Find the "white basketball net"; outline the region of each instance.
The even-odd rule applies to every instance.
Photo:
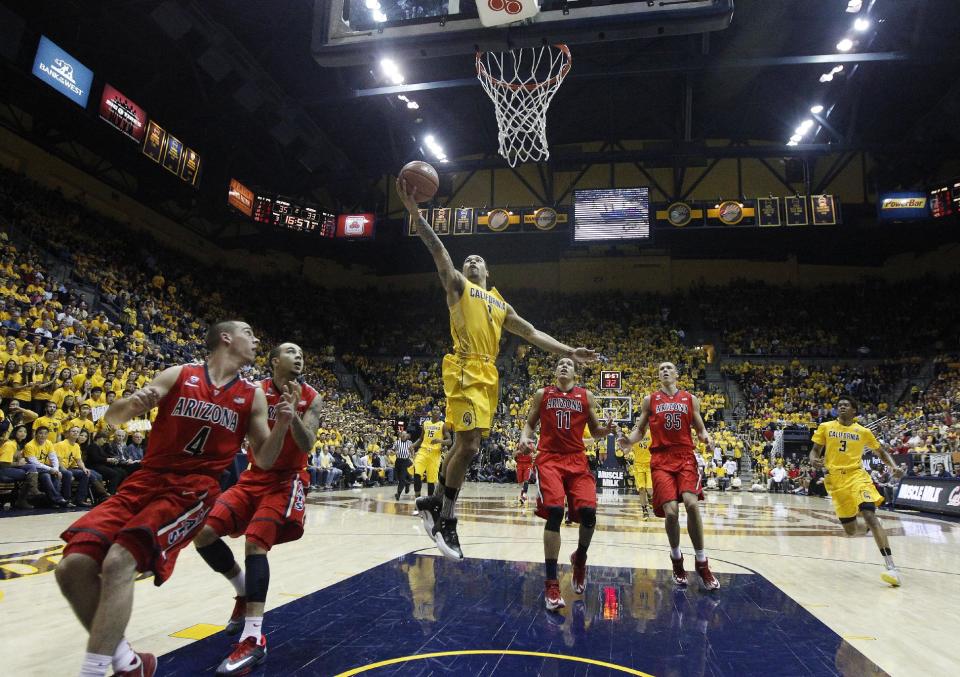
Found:
[[[487,94],[494,103],[498,127],[499,153],[513,168],[519,163],[531,161],[538,162],[550,158],[546,135],[546,113],[552,99],[571,67],[571,55],[567,45],[548,45],[539,47],[517,49],[506,52],[478,52],[476,58],[478,78]]]

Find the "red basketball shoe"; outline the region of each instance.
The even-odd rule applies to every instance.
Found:
[[[236,635],[242,630],[245,622],[246,600],[246,596],[235,596],[235,605],[224,631],[229,635]]]
[[[573,574],[572,581],[574,593],[583,594],[585,589],[586,567],[586,555],[581,560],[577,558],[575,550],[570,556],[570,561],[573,568]]]
[[[708,560],[704,560],[703,562],[696,562],[695,567],[696,571],[699,576],[701,590],[709,591],[720,589],[720,584],[710,570]]]
[[[545,592],[544,596],[546,610],[553,611],[565,607],[565,603],[560,592],[559,583],[557,579],[549,579],[545,581]]]
[[[671,555],[671,560],[673,567],[673,577],[675,585],[683,587],[687,586],[688,583],[687,574],[684,568],[683,559],[682,555],[679,559],[673,559]]]
[[[114,671],[114,677],[154,677],[157,667],[157,659],[153,654],[136,652],[141,661],[139,666],[130,670],[118,671]]]
[[[265,661],[267,651],[266,644],[266,636],[261,636],[259,643],[253,636],[248,636],[242,642],[235,644],[232,652],[225,658],[216,671],[216,675],[244,675],[248,673],[256,666]]]

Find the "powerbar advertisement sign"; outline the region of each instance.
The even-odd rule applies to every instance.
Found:
[[[904,478],[899,486],[896,502],[896,508],[908,507],[920,510],[960,516],[960,479],[946,479],[942,480],[919,478]]]
[[[32,71],[33,75],[72,100],[82,107],[86,107],[93,78],[93,72],[82,64],[75,58],[46,37],[41,36]]]

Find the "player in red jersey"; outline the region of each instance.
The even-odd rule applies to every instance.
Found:
[[[240,476],[239,481],[218,498],[194,544],[198,552],[213,570],[223,574],[233,585],[237,594],[233,613],[226,627],[226,633],[231,636],[241,632],[240,640],[218,668],[217,675],[237,675],[246,673],[266,659],[266,638],[262,633],[264,606],[269,583],[269,566],[266,555],[273,545],[299,539],[302,535],[305,515],[305,483],[309,484],[307,453],[313,448],[321,416],[322,399],[314,388],[297,382],[303,368],[303,350],[295,343],[283,343],[272,349],[268,358],[272,376],[259,384],[267,398],[269,425],[275,426],[275,412],[284,388],[297,392],[296,416],[292,420],[279,457],[269,471],[260,467],[255,460]],[[229,546],[222,539],[223,535],[236,536],[245,535],[245,572],[236,562]]]
[[[517,448],[536,454],[534,459],[537,479],[538,495],[536,514],[547,521],[544,530],[545,575],[545,607],[551,611],[565,606],[559,588],[557,568],[561,541],[560,526],[564,518],[564,505],[566,501],[571,519],[580,523],[578,548],[570,556],[573,573],[573,589],[578,594],[583,594],[585,587],[587,551],[596,525],[596,479],[589,469],[583,439],[584,426],[589,426],[593,438],[604,438],[611,430],[611,420],[601,426],[597,418],[595,401],[591,392],[575,385],[576,363],[570,358],[563,357],[558,361],[556,369],[556,384],[537,390]],[[539,442],[533,442],[537,424],[541,427]]]
[[[687,515],[688,532],[695,549],[696,567],[702,589],[717,590],[720,582],[713,576],[705,553],[702,521],[697,501],[703,500],[702,488],[691,435],[691,427],[695,429],[700,440],[712,449],[712,442],[701,417],[698,399],[690,393],[677,387],[678,371],[672,362],[663,362],[657,368],[662,387],[650,395],[644,397],[634,429],[626,436],[617,441],[625,452],[643,438],[648,424],[651,432],[651,472],[653,483],[653,504],[655,515],[665,518],[665,526],[671,549],[674,581],[677,586],[687,586],[687,578],[680,549],[679,500],[683,502]]]
[[[116,494],[75,522],[61,536],[67,543],[55,573],[60,588],[89,635],[81,677],[103,676],[112,662],[115,675],[151,677],[157,669],[154,655],[134,653],[123,635],[132,611],[135,573],[152,571],[158,587],[171,575],[179,552],[195,537],[218,496],[220,475],[232,461],[246,434],[250,437],[252,453],[260,466],[269,469],[276,461],[292,417],[295,393],[288,391],[276,409],[277,423],[272,432],[267,425],[267,402],[261,389],[238,376],[240,368],[254,361],[259,341],[248,324],[238,321],[223,321],[210,327],[205,341],[210,355],[206,363],[180,365],[165,369],[145,387],[112,403],[104,416],[108,424],[119,425],[158,406],[158,411],[140,470],[130,476]]]

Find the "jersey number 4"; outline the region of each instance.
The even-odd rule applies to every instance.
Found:
[[[184,451],[189,454],[195,456],[203,455],[205,444],[211,432],[211,428],[208,426],[203,426],[184,448]]]

